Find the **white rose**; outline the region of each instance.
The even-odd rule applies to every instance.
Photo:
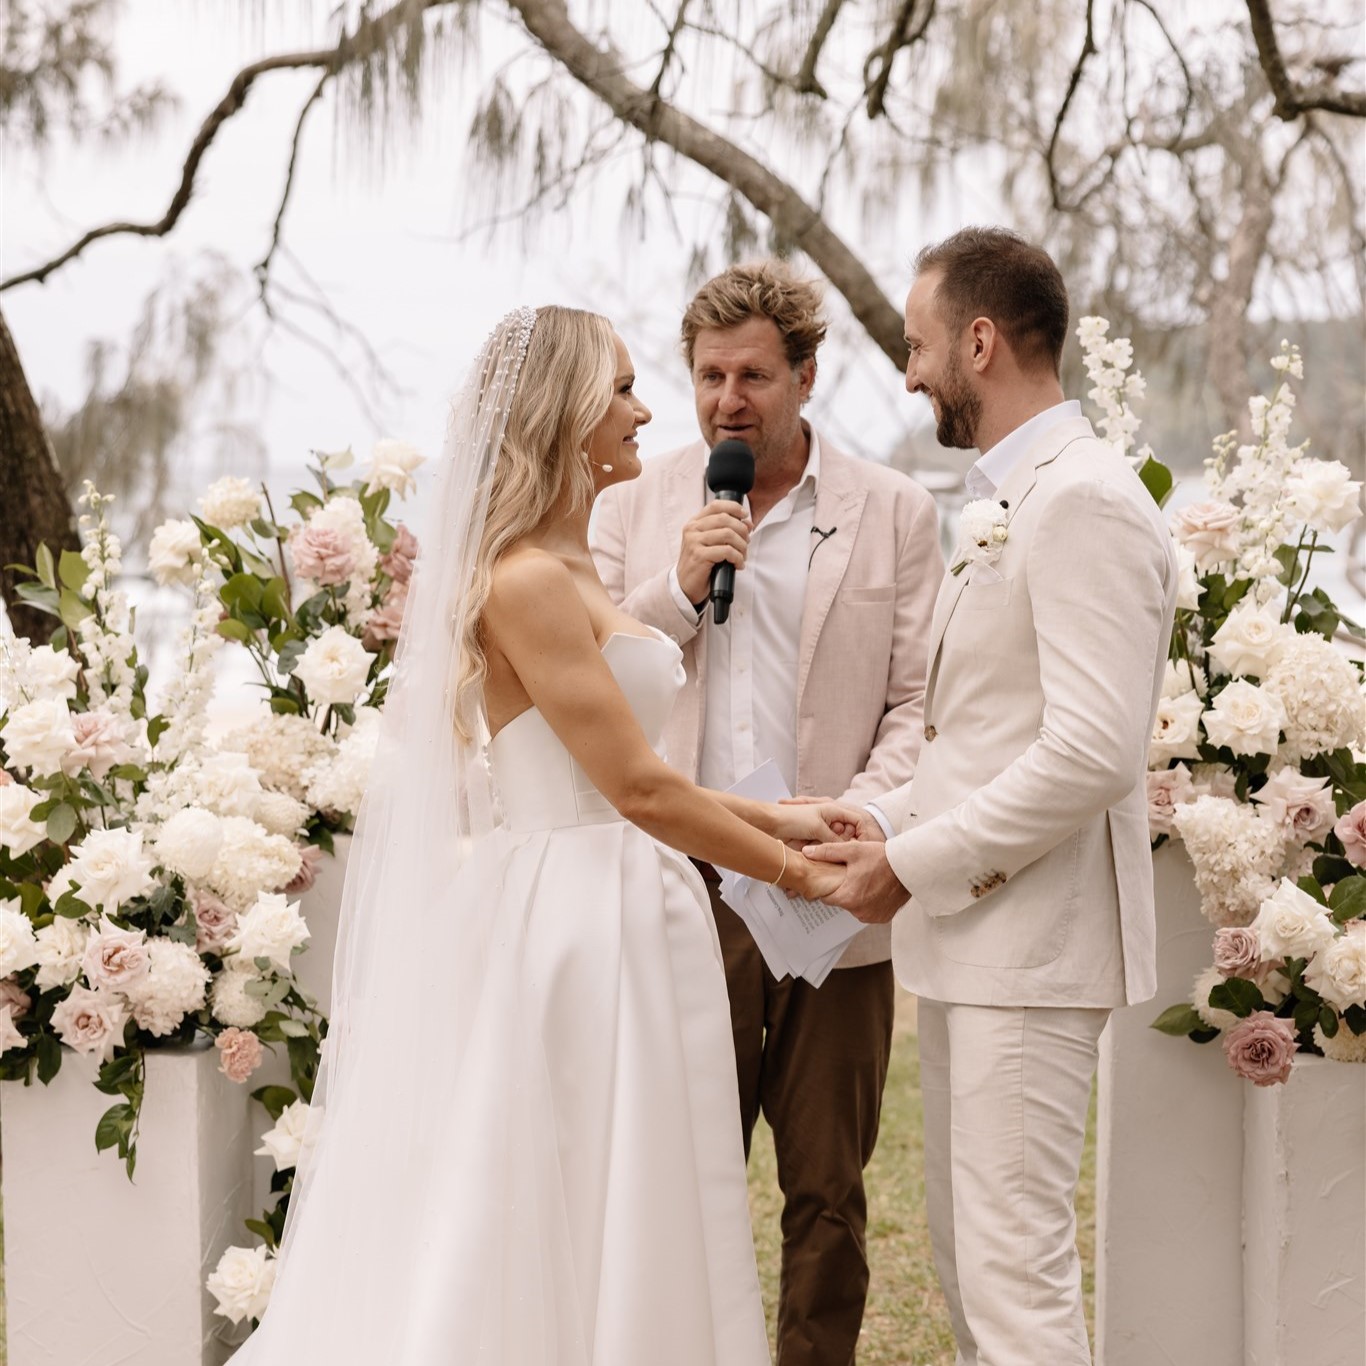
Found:
[[[1310,958],[1330,945],[1336,936],[1336,929],[1325,908],[1317,901],[1287,879],[1282,879],[1273,894],[1263,901],[1251,927],[1258,935],[1264,960],[1277,962],[1284,958]]]
[[[39,960],[36,937],[29,917],[23,912],[20,901],[12,899],[0,902],[0,977],[6,977],[35,965]]]
[[[323,705],[352,704],[363,687],[375,656],[366,651],[359,640],[340,627],[332,626],[311,642],[298,661],[294,673],[304,684],[313,699]]]
[[[17,769],[29,769],[39,775],[50,775],[59,772],[63,758],[76,746],[68,704],[61,699],[38,699],[11,710],[0,734],[11,764]]]
[[[1203,694],[1207,688],[1207,680],[1203,669],[1184,660],[1177,662],[1167,659],[1164,670],[1164,677],[1161,694],[1162,698],[1175,698],[1192,691],[1197,691]]]
[[[202,544],[199,531],[193,522],[186,520],[167,520],[153,531],[148,552],[148,568],[156,582],[163,587],[172,584],[192,584],[198,576],[202,557]]]
[[[97,781],[102,781],[113,766],[136,759],[136,751],[125,742],[123,725],[111,711],[103,707],[70,716],[75,746],[62,760],[62,771],[73,778],[85,767]]]
[[[11,1004],[0,1005],[0,1056],[14,1048],[27,1046],[28,1041],[20,1031],[15,1027],[13,1016],[15,1007]]]
[[[79,663],[66,651],[56,651],[48,644],[28,651],[23,670],[28,692],[38,698],[59,699],[68,702],[76,698]]]
[[[1198,757],[1199,725],[1203,710],[1203,702],[1197,693],[1192,691],[1173,697],[1164,697],[1159,702],[1149,749],[1149,765],[1155,767],[1163,767],[1172,759]]]
[[[1251,800],[1261,805],[1264,815],[1278,823],[1288,834],[1301,843],[1320,840],[1336,821],[1337,816],[1333,791],[1328,779],[1306,777],[1290,765],[1274,773],[1259,790],[1251,794]]]
[[[1197,568],[1203,571],[1221,562],[1232,560],[1237,555],[1242,515],[1238,508],[1226,502],[1206,501],[1193,504],[1176,512],[1172,520],[1174,535],[1192,554]]]
[[[148,942],[150,970],[123,989],[138,1027],[157,1037],[164,1037],[174,1032],[188,1013],[198,1011],[204,1003],[211,974],[194,947],[161,937]]]
[[[31,819],[32,810],[45,798],[22,784],[13,783],[0,787],[0,848],[6,849],[11,857],[17,859],[46,839],[46,826]]]
[[[101,920],[97,932],[87,941],[82,968],[88,983],[94,989],[106,989],[127,992],[149,971],[150,963],[145,932],[120,929],[106,917]]]
[[[1178,567],[1177,596],[1175,606],[1177,610],[1190,611],[1198,610],[1202,587],[1199,581],[1194,554],[1183,544],[1177,542],[1175,547]]]
[[[223,839],[221,820],[211,812],[199,807],[187,807],[176,813],[160,828],[155,839],[155,853],[162,866],[191,880],[198,881],[208,877],[216,861]]]
[[[245,1319],[260,1319],[265,1313],[275,1281],[277,1264],[265,1245],[252,1248],[233,1246],[224,1252],[215,1269],[206,1280],[205,1287],[217,1302],[216,1313],[236,1324]]]
[[[91,933],[90,927],[82,921],[60,916],[36,932],[36,959],[38,966],[35,983],[42,990],[69,985],[80,973],[86,946]]]
[[[245,754],[231,750],[208,755],[201,760],[195,779],[195,789],[200,804],[221,816],[250,816],[261,792],[260,780]]]
[[[1285,484],[1286,503],[1290,510],[1313,530],[1325,533],[1335,533],[1354,521],[1361,513],[1360,498],[1362,483],[1351,479],[1349,469],[1339,462],[1307,457],[1295,461]]]
[[[73,851],[72,861],[66,866],[70,881],[78,885],[80,899],[95,910],[114,911],[124,902],[152,891],[157,884],[152,874],[153,859],[143,850],[142,834],[120,829],[92,831]]]
[[[255,904],[239,916],[237,930],[227,944],[227,949],[237,951],[244,961],[254,961],[258,958],[268,958],[283,974],[291,973],[291,955],[309,939],[310,933],[298,909],[298,902],[290,904],[282,893],[262,893]]]
[[[220,529],[227,530],[246,524],[259,514],[261,496],[260,489],[248,480],[229,476],[212,483],[198,502],[204,520]]]
[[[372,493],[382,486],[405,497],[414,490],[416,483],[412,473],[425,459],[415,449],[406,443],[391,439],[382,439],[375,444],[371,471],[367,492]]]
[[[1244,680],[1236,680],[1225,687],[1215,699],[1212,708],[1204,712],[1202,719],[1209,742],[1217,746],[1226,746],[1238,755],[1275,754],[1281,730],[1286,721],[1285,709],[1279,698],[1273,694]]]
[[[1357,920],[1348,923],[1343,932],[1313,957],[1305,972],[1305,981],[1329,1004],[1342,1013],[1352,1006],[1366,1007],[1366,921]]]
[[[271,1157],[274,1161],[277,1172],[296,1167],[306,1137],[309,1117],[309,1106],[307,1102],[300,1100],[292,1103],[284,1109],[274,1127],[262,1136],[262,1147],[256,1150],[255,1155]]]
[[[255,820],[269,832],[276,835],[293,835],[305,825],[311,812],[309,807],[284,792],[262,792],[258,797],[252,814]]]
[[[1244,600],[1229,615],[1214,635],[1208,650],[1210,657],[1230,675],[1253,675],[1263,679],[1270,666],[1278,660],[1288,642],[1296,636],[1295,628],[1281,622],[1275,607],[1258,605]]]
[[[268,1012],[261,998],[246,991],[249,985],[260,980],[250,964],[240,964],[232,960],[214,978],[210,994],[210,1008],[215,1019],[225,1025],[249,1029],[260,1023]]]
[[[57,1005],[53,1012],[51,1021],[62,1041],[78,1053],[98,1055],[102,1061],[108,1061],[122,1040],[127,1011],[124,1002],[117,996],[76,986],[72,987],[70,994]]]

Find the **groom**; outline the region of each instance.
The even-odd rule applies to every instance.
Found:
[[[807,853],[847,865],[847,878],[832,898],[871,924],[893,920],[893,961],[898,980],[918,996],[928,1206],[933,1249],[958,1344],[957,1366],[1082,1366],[1091,1361],[1083,1315],[1073,1202],[1099,1036],[1112,1007],[1145,1000],[1155,992],[1154,925],[1143,769],[1173,618],[1176,572],[1170,538],[1154,501],[1123,458],[1096,437],[1076,402],[1064,402],[1058,367],[1068,325],[1068,299],[1060,273],[1045,252],[1002,229],[967,229],[921,252],[906,306],[907,390],[929,397],[942,445],[981,451],[966,478],[970,502],[932,621],[922,754],[913,781],[875,802],[895,835],[821,847]]]

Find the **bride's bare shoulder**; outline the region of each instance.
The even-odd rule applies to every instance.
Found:
[[[548,619],[574,620],[587,614],[568,566],[555,554],[534,546],[518,546],[503,555],[494,569],[484,616],[486,624],[497,634],[500,627],[533,619],[543,623]]]

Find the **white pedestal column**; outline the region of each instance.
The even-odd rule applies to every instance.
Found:
[[[0,1085],[8,1366],[222,1366],[238,1340],[227,1321],[216,1316],[202,1282],[228,1244],[241,1240],[241,1222],[250,1212],[248,1088],[231,1083],[217,1071],[218,1053],[208,1050],[148,1054],[136,1177],[131,1185],[116,1154],[95,1152],[94,1133],[98,1117],[118,1099],[100,1094],[92,1085],[95,1069],[87,1060],[69,1054],[51,1086]]]
[[[1159,989],[1154,1001],[1114,1012],[1100,1043],[1097,1176],[1097,1358],[1099,1366],[1153,1366],[1162,1361],[1197,1366],[1243,1366],[1241,1223],[1244,1084],[1227,1067],[1216,1043],[1202,1047],[1152,1031],[1150,1023],[1164,1007],[1188,997],[1194,977],[1209,965],[1213,931],[1202,915],[1185,850],[1167,845],[1154,855]]]
[[[1246,1089],[1243,1182],[1245,1366],[1357,1366],[1366,1361],[1366,1066],[1307,1056],[1297,1058],[1285,1085]]]

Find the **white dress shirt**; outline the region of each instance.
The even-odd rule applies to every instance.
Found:
[[[790,791],[795,791],[797,762],[797,687],[801,626],[810,557],[819,543],[813,531],[820,456],[818,434],[810,430],[808,462],[798,483],[766,513],[751,535],[744,569],[736,573],[734,598],[726,624],[707,627],[705,710],[699,753],[699,785],[724,790],[769,760],[774,760]],[[675,569],[670,572],[669,587],[682,612],[697,614],[680,587]],[[703,484],[704,502],[713,497]]]

